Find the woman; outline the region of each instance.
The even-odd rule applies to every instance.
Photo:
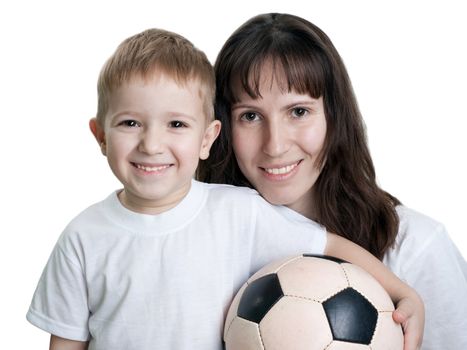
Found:
[[[427,217],[403,206],[398,199],[378,187],[373,164],[368,148],[363,123],[345,66],[327,35],[310,22],[295,16],[284,14],[267,14],[254,17],[237,29],[225,43],[215,63],[217,80],[216,115],[223,125],[220,137],[213,146],[209,159],[201,164],[198,177],[203,181],[253,187],[271,203],[287,206],[362,246],[379,258],[397,275],[417,290],[425,301],[426,317],[423,349],[467,349],[467,269],[465,261],[450,239],[442,225]]]

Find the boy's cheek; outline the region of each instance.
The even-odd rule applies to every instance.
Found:
[[[107,156],[107,145],[105,141],[101,142],[100,146],[102,154],[105,156]]]

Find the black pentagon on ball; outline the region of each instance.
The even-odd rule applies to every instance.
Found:
[[[376,327],[378,316],[378,312],[374,306],[363,296],[353,288],[346,288],[322,303],[332,332],[333,338],[335,340],[364,344],[370,344]]]
[[[319,258],[332,261],[337,263],[339,264],[343,263],[347,263],[347,261],[331,256],[326,255],[312,254],[303,254],[303,257],[310,257]]]
[[[253,322],[258,323],[262,320],[265,315],[280,298],[283,297],[283,292],[277,274],[273,273],[260,277],[249,284],[244,291],[237,310],[237,315],[240,317]]]

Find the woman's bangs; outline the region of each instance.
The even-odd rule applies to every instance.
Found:
[[[238,94],[243,91],[247,93],[251,98],[255,99],[261,97],[260,90],[260,82],[262,78],[261,73],[266,60],[264,57],[260,58],[256,57],[245,57],[244,61],[237,61],[235,66],[232,72],[229,86],[231,87],[227,91],[228,96],[226,97],[233,103],[239,102]]]
[[[238,92],[243,91],[247,93],[251,98],[255,99],[261,97],[260,90],[260,83],[266,79],[262,75],[263,69],[268,63],[272,65],[272,76],[270,81],[274,78],[279,85],[281,90],[285,92],[289,92],[293,91],[302,94],[308,94],[314,98],[318,98],[323,95],[325,83],[325,73],[319,58],[308,52],[289,52],[286,50],[276,50],[262,57],[257,57],[247,61],[237,62],[236,69],[232,71],[230,89],[228,98],[233,103],[238,102]]]
[[[300,94],[308,94],[314,98],[318,98],[323,95],[325,83],[325,73],[323,70],[323,64],[313,52],[293,51],[284,50],[277,53],[276,59],[274,65],[276,73],[282,71],[286,81],[285,82],[284,90],[289,92],[293,91]],[[277,67],[279,63],[282,67]]]

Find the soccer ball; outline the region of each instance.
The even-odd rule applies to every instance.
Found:
[[[392,320],[394,305],[383,287],[368,273],[357,266],[332,257],[305,254],[269,264],[253,275],[241,288],[235,297],[227,314],[224,331],[224,339],[227,350],[370,350],[403,350],[403,335],[401,327]]]

